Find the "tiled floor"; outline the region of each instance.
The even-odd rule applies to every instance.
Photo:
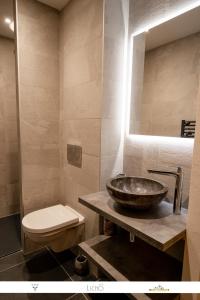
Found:
[[[0,259],[0,281],[59,281],[82,280],[89,280],[89,277],[81,277],[77,275],[73,272],[74,256],[70,251],[66,251],[59,256],[58,257],[62,257],[62,261],[58,261],[57,255],[48,250],[44,250],[37,253],[38,254],[31,255],[24,257],[21,251],[17,252],[13,254]],[[47,300],[62,300],[66,299],[71,300],[87,300],[86,296],[79,294],[14,294],[0,294],[0,300],[38,300],[42,299]],[[64,268],[67,267],[67,270]]]
[[[27,256],[23,256],[22,250],[6,257],[0,258],[0,281],[71,281],[94,281],[97,279],[95,277],[90,275],[86,276],[80,276],[75,273],[74,268],[74,261],[75,255],[71,251],[67,251],[57,254],[47,249],[34,254]],[[91,295],[75,294],[0,294],[0,300],[66,300],[85,300],[90,299],[94,300],[121,299],[127,299],[126,295],[112,295],[100,294],[102,295],[95,294]]]
[[[10,254],[20,250],[21,248],[21,239],[20,234],[21,236],[20,229],[20,217],[19,213],[14,215],[9,216],[1,218],[0,219],[0,239],[1,243],[0,250],[0,257],[2,257]]]

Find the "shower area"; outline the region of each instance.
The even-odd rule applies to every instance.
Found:
[[[20,226],[20,208],[19,185],[19,158],[18,131],[17,129],[18,119],[16,95],[16,70],[15,43],[14,20],[14,9],[12,0],[1,0],[0,3],[0,66],[0,258],[20,250],[21,249]]]

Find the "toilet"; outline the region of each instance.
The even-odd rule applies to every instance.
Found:
[[[84,240],[85,228],[85,218],[75,210],[70,207],[59,204],[57,205],[38,210],[30,213],[25,216],[22,221],[22,225],[25,235],[31,240],[41,245],[45,245],[50,247],[53,251],[58,252],[71,248],[79,243]]]

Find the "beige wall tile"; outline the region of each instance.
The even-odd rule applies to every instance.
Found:
[[[99,189],[99,167],[100,161],[99,157],[92,156],[84,154],[83,153],[82,160],[82,168],[78,168],[70,165],[66,162],[65,163],[65,172],[69,178],[73,180],[77,183],[91,190],[95,190],[98,191]],[[76,201],[78,200],[77,198]]]
[[[122,156],[121,153],[119,155],[117,154],[109,156],[105,156],[101,157],[101,184],[100,189],[102,190],[106,190],[106,182],[111,178],[122,172],[123,168],[121,157]]]
[[[111,155],[111,156],[116,154],[120,151],[121,147],[121,134],[122,120],[114,119],[102,119],[102,123],[101,142],[101,155],[103,156],[107,156]]]
[[[199,281],[200,267],[200,254],[199,247],[200,249],[199,216],[200,212],[199,197],[199,189],[200,187],[199,182],[200,174],[200,170],[199,165],[200,167],[199,152],[200,150],[199,145],[199,141],[200,135],[199,137],[200,117],[200,106],[198,100],[197,121],[197,127],[194,147],[193,164],[192,162],[191,180],[189,206],[187,224],[187,237],[186,241],[187,241],[185,248],[184,264],[183,273],[183,280],[194,281]],[[196,294],[192,294],[189,299],[198,299]],[[188,299],[183,293],[181,299]],[[200,92],[197,99],[200,100]]]
[[[14,48],[15,50],[14,40],[9,39],[0,37],[0,68],[1,72],[0,79],[0,150],[0,217],[2,217],[19,211],[19,193],[18,189],[15,189],[15,192],[11,193],[12,187],[18,185],[19,178],[18,159],[18,140],[17,123],[16,100],[16,92],[15,69],[15,61]]]
[[[51,144],[58,144],[58,142],[59,126],[58,121],[54,121],[50,122],[45,120],[40,120],[36,120],[31,122],[32,121],[21,121],[22,126],[21,128],[22,144],[25,145],[39,146]]]
[[[46,58],[40,55],[36,55],[34,59],[36,62],[37,60],[41,63],[36,64],[34,63],[29,64],[25,63],[21,64],[20,72],[21,72],[20,80],[24,86],[25,85],[34,87],[47,88],[52,88],[57,89],[58,87],[58,59]],[[22,58],[22,63],[23,61],[23,56]]]
[[[23,115],[23,119],[24,121],[35,122],[42,120],[44,120],[48,122],[54,122],[59,120],[59,107],[57,97],[58,93],[58,89],[38,87],[31,86],[27,86],[22,84],[21,87],[20,94],[21,92],[21,98],[26,99],[26,101],[21,102],[21,114]]]
[[[101,123],[100,119],[81,119],[79,120],[75,119],[77,120],[73,120],[65,121],[63,123],[63,145],[66,147],[67,144],[71,144],[80,145],[82,148],[83,153],[90,155],[99,156],[100,154],[100,137]]]
[[[59,203],[59,168],[60,164],[59,141],[59,30],[59,12],[34,0],[18,0],[18,47],[19,59],[18,63],[19,67],[19,101],[20,115],[21,145],[22,183],[22,199],[23,209],[25,214],[31,211]],[[32,245],[26,243],[25,251],[33,250]]]
[[[93,237],[97,232],[98,224],[96,214],[86,208],[77,201],[80,195],[91,193],[99,190],[100,186],[100,156],[101,134],[102,87],[102,47],[103,41],[102,37],[103,29],[103,0],[76,0],[70,2],[61,14],[60,39],[60,93],[61,97],[60,110],[60,136],[61,158],[60,182],[61,196],[62,203],[67,204],[73,207],[83,214],[86,218],[86,237]],[[83,153],[82,160],[82,169],[69,165],[67,161],[67,143],[82,146]]]
[[[34,165],[50,167],[59,167],[59,150],[57,146],[46,146],[42,147],[36,146],[31,146],[25,145],[22,150],[23,164],[24,166],[31,165],[29,166]]]
[[[84,46],[90,43],[93,39],[101,37],[103,33],[102,30],[103,15],[99,12],[103,10],[103,1],[95,0],[83,1],[79,0],[74,3],[69,3],[67,8],[62,12],[60,28],[60,36],[63,47],[61,50],[64,50],[66,54],[74,50]],[[79,17],[77,19],[77,13],[79,13]]]
[[[103,56],[103,88],[101,134],[101,170],[100,185],[101,189],[105,190],[105,184],[107,179],[119,173],[122,173],[123,167],[123,136],[122,132],[124,112],[124,102],[123,75],[125,59],[124,50],[126,30],[128,29],[128,18],[125,17],[128,10],[129,2],[119,0],[113,1],[114,0],[104,1],[104,33]]]
[[[63,119],[67,120],[82,119],[93,119],[101,117],[101,96],[102,98],[101,91],[102,87],[101,85],[101,81],[92,81],[87,83],[73,87],[64,89],[63,94],[63,111],[61,111]]]
[[[102,64],[101,66],[102,58],[102,38],[96,38],[98,39],[91,40],[91,42],[83,47],[76,49],[69,53],[65,53],[64,60],[64,88],[76,86],[93,81],[97,81],[101,79],[101,72]]]
[[[19,44],[21,52],[20,55],[22,55],[27,62],[30,52],[33,56],[33,50],[35,54],[39,54],[46,58],[57,58],[58,46],[58,39],[59,35],[58,28],[58,13],[54,10],[52,10],[52,19],[46,20],[45,24],[42,24],[36,20],[28,17],[22,14],[18,16],[21,20],[19,26],[19,31],[22,48]],[[47,9],[48,11],[48,6]],[[42,26],[42,31],[41,29]]]
[[[26,182],[26,183],[23,188],[24,211],[25,215],[27,212],[34,211],[38,209],[41,209],[50,206],[55,205],[59,203],[59,179],[49,179],[47,180],[38,180]]]
[[[23,182],[25,183],[28,181],[46,180],[57,179],[59,178],[60,171],[59,167],[50,167],[49,165],[47,166],[40,164],[35,164],[35,165],[30,163],[30,164],[25,165],[23,169]]]
[[[50,27],[52,30],[51,25],[54,29],[54,27],[58,28],[58,12],[50,7],[34,0],[20,0],[18,4],[18,9],[19,7],[18,13],[23,19],[25,18],[29,18],[33,21],[35,25],[39,24],[40,25],[40,29],[46,27]]]

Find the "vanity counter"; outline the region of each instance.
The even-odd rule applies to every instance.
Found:
[[[182,209],[181,215],[173,215],[173,205],[165,201],[163,201],[157,206],[147,211],[135,211],[128,209],[122,208],[115,203],[111,198],[106,191],[102,191],[104,192],[99,192],[80,197],[79,202],[97,213],[101,216],[109,220],[128,231],[132,233],[144,241],[160,250],[165,251],[174,244],[185,237],[186,229],[186,223],[187,209]]]

